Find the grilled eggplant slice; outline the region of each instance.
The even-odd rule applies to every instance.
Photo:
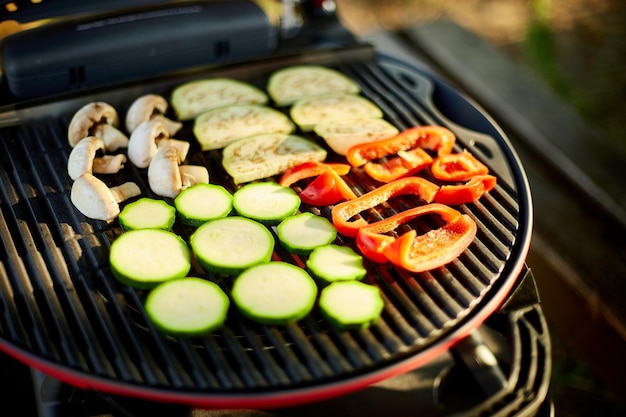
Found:
[[[382,118],[360,118],[358,119],[334,120],[319,123],[315,126],[314,130],[317,135],[321,137],[334,152],[340,155],[345,156],[349,148],[356,145],[385,139],[397,135],[399,132],[397,128]]]
[[[269,95],[277,106],[284,106],[293,104],[294,102],[304,98],[331,93],[351,93],[355,94],[360,92],[360,88],[358,84],[343,74],[333,69],[321,66],[311,65],[301,65],[289,67],[276,71],[271,75],[267,85],[267,90]]]
[[[202,113],[215,108],[236,104],[265,104],[268,100],[267,94],[263,91],[248,83],[230,78],[214,78],[191,81],[180,85],[173,90],[171,97],[171,104],[179,120],[190,120]]]
[[[320,162],[326,159],[327,152],[324,148],[300,136],[280,133],[272,133],[252,136],[240,139],[226,146],[223,150],[223,164],[224,168],[236,184],[244,183],[277,175],[294,166],[310,161]]]
[[[221,149],[228,144],[238,139],[249,136],[266,133],[291,133],[296,127],[287,115],[279,111],[263,105],[245,104],[240,104],[217,108],[201,114],[195,119],[193,131],[203,150]]]
[[[317,124],[334,120],[346,120],[364,118],[382,118],[383,114],[382,110],[372,102],[364,97],[352,94],[328,94],[326,95],[302,99],[293,104],[290,110],[290,115],[292,119],[299,127],[303,131],[310,131],[314,129]]]

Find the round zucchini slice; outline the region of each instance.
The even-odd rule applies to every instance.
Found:
[[[250,219],[238,216],[232,216],[207,222],[200,226],[191,236],[190,243],[192,249],[201,265],[208,271],[225,275],[237,275],[255,265],[269,262],[273,253],[274,245],[274,238],[268,229],[260,223]]]
[[[258,182],[248,184],[236,191],[233,195],[233,205],[237,213],[242,216],[270,225],[278,223],[287,217],[294,215],[300,207],[301,202],[300,198],[294,190],[274,182]]]
[[[384,301],[378,287],[361,282],[362,281],[345,281],[335,282],[324,288],[321,292],[319,303],[320,310],[330,323],[341,329],[355,329],[368,327],[376,322],[382,312],[384,305]]]
[[[195,277],[188,277],[160,284],[150,292],[146,299],[145,306],[147,314],[158,330],[169,335],[181,337],[191,337],[198,336],[215,331],[222,327],[226,319],[230,301],[228,297],[220,287],[213,282]]]
[[[226,217],[231,213],[233,207],[232,196],[223,186],[212,184],[202,183],[198,183],[184,190],[176,197],[174,201],[179,217],[183,223],[193,227],[197,227],[210,220]]]
[[[176,215],[176,209],[166,202],[162,200],[158,200],[145,197],[128,204],[123,208],[118,217],[120,225],[124,230],[149,229],[155,229],[170,230],[175,221]]]
[[[317,294],[317,287],[314,281],[306,271],[294,265],[282,262],[271,262],[266,264],[255,266],[243,272],[235,281],[231,295],[234,302],[242,314],[252,320],[264,324],[283,325],[297,321],[307,316],[314,306]]]
[[[126,232],[119,236],[111,245],[109,256],[111,269],[115,277],[124,284],[141,289],[150,289],[163,282],[184,277],[189,271],[191,267],[190,259],[191,255],[189,248],[181,237],[171,232],[157,229],[140,229]]]
[[[309,255],[316,247],[332,243],[335,239],[337,234],[337,229],[329,220],[323,217],[307,212],[285,218],[277,227],[277,232],[280,243],[288,250],[293,253],[299,255]]]
[[[310,255],[306,262],[307,267],[315,277],[326,282],[344,281],[353,280],[361,280],[366,274],[366,270],[363,265],[363,257],[349,247],[332,244],[316,247]]]

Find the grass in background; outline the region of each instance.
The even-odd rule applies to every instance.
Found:
[[[587,120],[601,129],[621,148],[626,150],[626,63],[626,33],[624,17],[614,12],[595,16],[586,21],[581,20],[576,27],[569,28],[565,31],[554,27],[554,19],[558,12],[558,5],[552,0],[533,0],[531,7],[531,16],[526,37],[521,46],[521,54],[519,58],[547,82],[557,95],[570,104]],[[617,11],[625,8],[618,6]]]

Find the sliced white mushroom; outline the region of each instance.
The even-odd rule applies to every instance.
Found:
[[[88,136],[77,143],[70,153],[67,165],[68,174],[73,181],[85,173],[113,174],[119,172],[123,167],[126,160],[126,156],[122,154],[112,155],[103,154],[105,149],[102,139],[92,136]]]
[[[177,149],[173,146],[166,146],[160,148],[150,163],[148,169],[148,180],[151,190],[156,194],[163,197],[175,198],[182,190],[200,182],[208,183],[208,172],[205,167],[189,165],[180,166],[181,159]]]
[[[126,135],[113,125],[100,123],[102,124],[97,124],[92,128],[93,135],[102,139],[104,143],[105,148],[107,152],[113,152],[121,148],[126,148],[129,142],[129,138]]]
[[[136,166],[140,168],[147,168],[152,158],[157,154],[159,146],[174,146],[178,149],[181,160],[185,160],[190,146],[189,142],[170,138],[166,126],[158,120],[150,120],[140,124],[133,132],[130,137],[127,151],[129,160]]]
[[[184,189],[198,183],[209,183],[209,175],[208,171],[206,167],[195,165],[181,165],[179,168],[181,174],[182,188]]]
[[[76,179],[72,186],[70,198],[75,207],[85,216],[94,219],[109,221],[117,217],[121,211],[118,204],[132,197],[140,195],[141,192],[138,186],[132,182],[127,182],[117,186],[109,188],[104,182],[91,174],[85,173]]]
[[[129,108],[126,115],[125,124],[127,131],[131,134],[141,123],[151,120],[159,120],[166,126],[169,138],[173,136],[182,128],[182,122],[174,121],[165,116],[168,106],[167,100],[161,96],[156,94],[146,94],[136,99]]]
[[[74,114],[68,128],[68,143],[73,147],[82,139],[88,136],[96,136],[103,139],[106,151],[114,151],[122,147],[127,146],[128,140],[127,136],[118,129],[119,121],[117,111],[110,104],[103,102],[91,102],[82,107]]]

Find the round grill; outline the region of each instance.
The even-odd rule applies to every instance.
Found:
[[[479,231],[474,242],[456,261],[428,273],[412,274],[390,266],[366,263],[368,273],[365,281],[381,288],[386,304],[380,322],[366,330],[340,331],[327,324],[317,309],[299,323],[286,326],[263,326],[244,319],[232,308],[224,329],[201,338],[175,339],[155,331],[142,306],[146,293],[117,283],[108,267],[108,248],[121,232],[117,224],[94,221],[81,216],[69,200],[71,181],[65,170],[69,149],[65,135],[71,114],[84,103],[98,99],[113,104],[121,115],[134,99],[147,91],[167,95],[180,79],[123,88],[21,109],[17,113],[18,124],[0,128],[0,314],[0,348],[29,365],[79,387],[202,407],[258,408],[293,405],[346,393],[425,363],[480,325],[503,301],[521,271],[530,242],[532,215],[529,189],[523,169],[504,134],[483,112],[444,83],[417,69],[383,56],[363,62],[340,64],[338,68],[360,83],[363,94],[382,108],[386,119],[401,129],[416,125],[437,124],[446,126],[457,134],[459,149],[468,148],[498,176],[498,186],[478,202],[459,208],[477,221]],[[209,166],[211,181],[220,183],[232,191],[236,188],[221,167],[220,151],[199,152],[189,125],[176,137],[193,143],[188,163]],[[405,196],[367,213],[371,220],[412,207],[420,202]],[[110,182],[135,181],[146,196],[151,196],[144,171],[127,164],[123,172]],[[263,88],[269,72],[268,65],[255,69],[233,66],[232,73]],[[376,186],[358,169],[345,178],[358,195]],[[228,293],[232,280],[208,275],[195,263],[189,273],[213,279]],[[303,266],[303,260],[276,246],[275,259]],[[175,231],[187,239],[193,230],[177,224]],[[329,217],[329,209],[301,208]],[[341,244],[354,246],[354,240],[339,237]],[[210,77],[217,73],[205,72],[194,76]],[[272,66],[286,65],[277,59]]]

